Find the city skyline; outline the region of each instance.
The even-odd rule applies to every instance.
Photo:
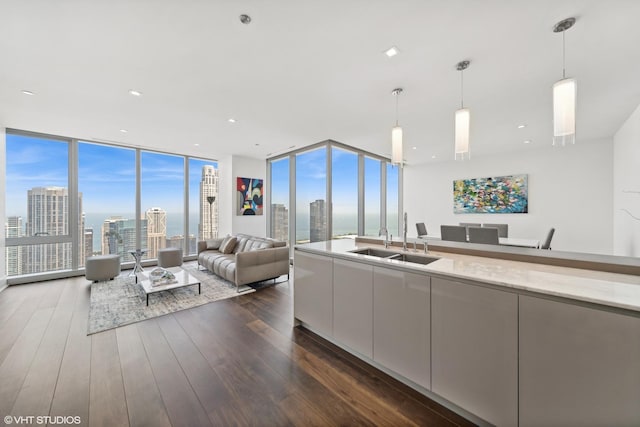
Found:
[[[186,241],[186,250],[195,254],[197,237],[202,226],[200,219],[200,189],[203,166],[212,167],[217,178],[217,162],[214,161],[140,150],[141,179],[139,183],[142,227],[146,231],[148,210],[158,208],[164,211],[164,230],[149,229],[151,236],[141,236],[141,246],[148,246],[149,252],[146,257],[156,257],[158,249]],[[78,265],[82,266],[87,255],[109,252],[108,243],[102,232],[105,220],[118,217],[135,222],[136,192],[136,149],[78,141],[78,192],[80,196],[78,218]],[[49,219],[39,217],[36,211],[29,208],[29,192],[36,188],[58,188],[67,193],[69,185],[69,142],[53,138],[15,134],[7,134],[5,235],[17,238],[35,235],[69,235],[68,220],[68,205],[59,204],[61,215],[49,215]],[[24,265],[30,265],[30,272],[71,267],[71,243],[23,245],[8,247],[5,263],[8,271],[18,274],[27,274]],[[121,254],[124,260],[129,260],[125,249],[135,249],[135,238],[131,240],[135,226],[127,234],[126,246],[113,246],[111,250]],[[185,232],[185,179],[188,189],[189,227]],[[45,260],[54,257],[60,255],[55,266]],[[21,218],[21,223],[10,223],[10,218]],[[214,210],[214,221],[217,226],[217,215]],[[189,173],[185,176],[187,166]],[[62,227],[64,232],[58,231]]]

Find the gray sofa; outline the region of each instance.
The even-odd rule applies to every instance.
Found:
[[[289,275],[289,248],[284,241],[241,234],[198,242],[198,265],[221,277],[234,283],[238,290],[239,286],[276,278],[282,275]]]

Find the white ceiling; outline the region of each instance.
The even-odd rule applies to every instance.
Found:
[[[0,0],[0,126],[96,140],[103,140],[217,159],[231,154],[261,158],[328,139],[332,139],[386,156],[390,155],[390,131],[395,122],[395,99],[390,92],[397,87],[405,88],[399,100],[399,120],[405,135],[405,156],[410,164],[453,158],[453,112],[460,106],[460,75],[454,65],[467,58],[472,63],[464,75],[465,106],[472,110],[472,150],[474,157],[507,150],[525,150],[551,146],[551,85],[562,76],[562,36],[551,31],[555,22],[574,15],[578,23],[566,33],[567,75],[578,79],[578,142],[610,138],[640,102],[640,0],[589,1],[585,0],[395,0],[172,0]],[[388,59],[382,52],[395,44],[402,54]],[[244,12],[252,17],[251,25],[243,25],[238,18]],[[144,92],[140,98],[129,95],[130,88]],[[24,95],[21,90],[34,91],[34,96]]]

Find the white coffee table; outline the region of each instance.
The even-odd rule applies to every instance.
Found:
[[[149,294],[155,293],[188,286],[197,285],[198,287],[198,294],[201,294],[201,282],[186,271],[180,267],[171,267],[166,269],[174,274],[177,283],[153,286],[146,272],[141,272],[136,274],[136,282],[142,286],[146,295],[146,305],[149,306]]]

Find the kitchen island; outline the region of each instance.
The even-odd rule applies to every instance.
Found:
[[[294,316],[300,324],[479,424],[534,426],[549,425],[640,425],[640,276],[589,270],[479,256],[434,250],[424,254],[419,243],[405,252],[394,246],[385,249],[377,240],[344,239],[296,246],[294,260]]]

